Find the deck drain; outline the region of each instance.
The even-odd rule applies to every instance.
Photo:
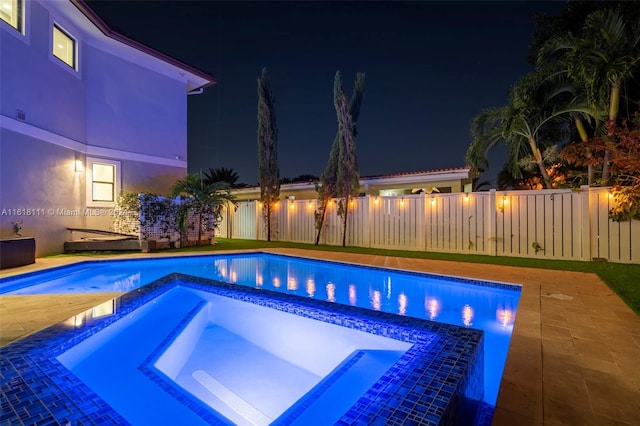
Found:
[[[541,296],[554,298],[560,300],[571,300],[574,298],[571,296],[569,296],[565,294],[555,293],[548,293]]]

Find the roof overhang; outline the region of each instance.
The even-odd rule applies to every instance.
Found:
[[[89,45],[171,78],[185,83],[187,92],[196,92],[216,83],[216,77],[197,69],[174,58],[127,37],[114,31],[82,0],[70,0],[68,1],[47,1],[43,3],[47,9],[56,11],[58,15],[63,17],[82,32],[82,39]]]
[[[376,185],[385,185],[421,183],[435,181],[461,180],[470,178],[470,168],[457,168],[455,169],[447,169],[419,172],[390,175],[383,175],[367,177],[362,177],[359,182],[363,185],[375,186]]]

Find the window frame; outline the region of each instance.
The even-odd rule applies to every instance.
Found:
[[[69,31],[68,31],[58,23],[54,21],[51,27],[51,38],[50,53],[52,57],[56,59],[57,62],[77,72],[78,70],[78,62],[79,56],[78,52],[79,48],[79,44],[77,39],[71,35]],[[71,42],[72,54],[72,64],[70,64],[64,59],[57,55],[56,56],[55,43],[55,32],[56,30],[67,38]]]
[[[9,27],[17,31],[21,34],[24,34],[25,18],[24,20],[25,10],[25,0],[15,0],[16,8],[16,24],[15,26],[10,22],[6,20],[0,16],[0,22]]]
[[[117,199],[121,190],[121,161],[95,157],[87,157],[85,163],[86,189],[86,203],[87,207],[115,207]],[[94,200],[93,191],[93,183],[108,183],[110,182],[94,181],[93,176],[93,168],[94,164],[101,164],[115,167],[114,168],[113,197],[113,201],[98,201]]]

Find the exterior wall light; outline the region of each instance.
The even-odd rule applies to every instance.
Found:
[[[76,158],[74,162],[74,171],[77,173],[83,173],[84,171],[84,164],[81,158]]]

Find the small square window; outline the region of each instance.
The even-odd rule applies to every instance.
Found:
[[[52,51],[53,55],[72,68],[76,70],[76,41],[70,36],[56,25],[53,25],[53,42]]]
[[[23,0],[0,0],[0,19],[4,21],[10,25],[17,30],[20,31],[22,30],[21,26],[22,18],[22,4]]]

